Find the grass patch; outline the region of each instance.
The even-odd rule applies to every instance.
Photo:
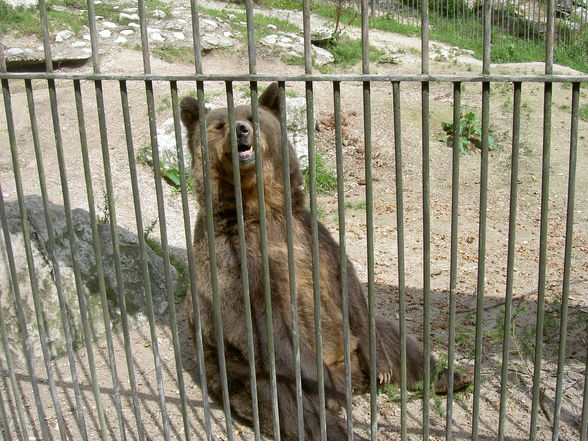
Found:
[[[174,293],[174,297],[176,304],[180,303],[184,300],[187,293],[189,282],[189,272],[188,268],[183,261],[168,251],[170,263],[178,272],[178,286],[176,292]],[[144,241],[152,250],[159,257],[163,258],[164,252],[163,248],[159,240],[151,237],[151,232],[152,233],[157,221],[153,221],[146,229],[144,235]]]
[[[582,105],[579,110],[579,117],[584,120],[588,121],[588,103],[587,103],[583,105]]]
[[[0,0],[0,31],[4,34],[10,32],[14,32],[18,35],[37,35],[41,38],[41,26],[38,9],[19,6],[14,8],[7,4],[4,0]],[[81,32],[87,23],[87,12],[78,10],[78,8],[66,5],[70,0],[63,0],[59,1],[51,1],[46,3],[46,9],[49,29],[57,29],[62,30],[67,29],[77,33]],[[60,10],[61,8],[55,9],[56,6],[66,6],[73,9]]]
[[[298,26],[286,20],[273,17],[269,17],[262,14],[254,14],[253,18],[254,26],[254,33],[256,41],[268,35],[275,33],[276,31],[267,27],[267,25],[272,24],[276,26],[281,32],[288,32],[297,33],[301,31]],[[242,40],[247,40],[247,28],[246,24],[240,24],[239,21],[246,22],[247,18],[245,12],[232,11],[212,9],[213,8],[198,7],[199,11],[212,17],[218,17],[231,22],[231,25],[236,31],[240,31]],[[236,18],[231,20],[228,15],[234,15]]]
[[[316,161],[315,176],[317,194],[327,194],[333,192],[337,187],[337,179],[334,173],[327,168],[325,159],[318,151],[315,156]],[[305,187],[310,190],[310,170],[309,168],[303,171],[305,182]]]
[[[360,200],[362,201],[346,201],[344,205],[346,209],[357,210],[365,210],[366,206],[366,201],[364,200]]]
[[[471,35],[483,36],[483,28],[477,17],[461,14],[461,5],[456,10],[459,14],[460,26],[453,26],[446,15],[451,16],[452,9],[444,12],[433,5],[430,14],[430,39],[473,51],[476,58],[481,59],[483,48],[482,39],[471,38]],[[504,30],[494,26],[493,31],[491,61],[495,63],[507,63],[544,61],[545,57],[544,45],[539,42],[530,42],[522,38],[505,35]],[[554,62],[567,66],[583,72],[588,72],[588,31],[584,31],[573,43],[557,47],[554,52]],[[343,7],[338,10],[335,4],[319,2],[313,2],[311,8],[312,12],[341,26],[361,26],[361,17],[357,10],[351,7]],[[390,15],[384,15],[377,17],[370,17],[368,22],[369,28],[398,33],[405,35],[414,36],[420,34],[420,27],[409,24],[399,23]],[[277,8],[295,10],[300,10],[300,3],[295,0],[266,0],[263,4],[271,8]],[[467,29],[469,35],[463,35],[463,29]]]
[[[151,53],[158,58],[169,63],[179,62],[190,63],[194,64],[194,52],[193,48],[189,47],[178,47],[165,45],[163,46],[154,47],[151,49]]]

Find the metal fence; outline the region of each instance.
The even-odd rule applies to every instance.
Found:
[[[580,133],[580,97],[588,75],[555,75],[553,69],[555,1],[547,3],[545,74],[495,74],[490,71],[492,1],[483,3],[484,55],[481,73],[430,74],[427,1],[423,0],[421,74],[370,74],[367,0],[361,1],[362,66],[359,74],[314,74],[310,38],[310,1],[303,1],[304,74],[272,75],[257,73],[252,1],[246,0],[249,74],[203,74],[197,1],[191,1],[195,73],[188,75],[152,74],[145,2],[138,0],[144,73],[138,74],[102,72],[93,1],[87,3],[93,62],[92,73],[54,72],[44,0],[39,1],[46,65],[44,73],[7,73],[2,54],[0,66],[7,138],[1,142],[10,148],[0,154],[15,182],[0,182],[0,217],[3,229],[3,252],[7,257],[10,288],[0,299],[15,305],[15,319],[22,335],[22,354],[14,354],[7,339],[6,320],[0,308],[0,330],[3,348],[0,391],[0,426],[5,440],[56,439],[260,439],[259,408],[271,409],[275,438],[280,439],[279,420],[296,418],[302,435],[303,388],[296,325],[293,321],[296,398],[299,408],[291,415],[280,415],[271,318],[267,319],[270,394],[259,400],[252,386],[254,423],[251,431],[232,418],[223,345],[219,345],[220,380],[223,400],[217,406],[208,399],[198,298],[192,251],[193,200],[187,190],[181,142],[178,85],[195,84],[200,115],[205,114],[205,86],[212,82],[224,82],[229,113],[234,112],[235,82],[250,82],[257,174],[262,175],[259,145],[259,82],[277,81],[280,101],[285,102],[285,84],[303,84],[307,105],[312,246],[308,252],[313,264],[317,361],[322,359],[319,271],[318,214],[314,102],[317,88],[332,88],[335,121],[339,243],[341,248],[341,276],[346,333],[348,338],[346,283],[347,259],[341,104],[347,84],[361,84],[365,181],[365,279],[369,311],[370,388],[363,415],[356,416],[358,405],[352,399],[348,343],[345,339],[345,406],[349,440],[355,430],[373,439],[531,439],[559,438],[564,410],[567,439],[587,439],[588,412],[587,371],[573,385],[579,391],[567,407],[562,405],[567,386],[566,346],[574,240],[575,190],[578,147],[586,147],[585,134]],[[408,395],[406,381],[407,259],[422,258],[422,338],[425,354],[431,353],[434,334],[432,271],[431,204],[430,175],[441,166],[431,162],[430,89],[440,85],[452,86],[453,127],[460,127],[463,107],[461,101],[464,86],[481,86],[481,132],[479,190],[475,267],[475,324],[474,381],[470,408],[455,400],[451,387],[443,403],[444,415],[433,416],[430,368],[425,364],[421,398]],[[376,315],[377,311],[373,173],[372,87],[387,84],[392,92],[395,171],[390,187],[394,189],[398,315],[402,342],[398,416],[378,392],[376,376]],[[533,327],[533,376],[527,388],[530,403],[508,400],[514,384],[509,369],[515,298],[518,195],[521,136],[522,89],[537,83],[544,86],[543,128],[533,127],[534,133],[542,131],[542,152],[536,292],[530,301],[537,310]],[[498,84],[512,84],[511,175],[507,199],[509,210],[505,268],[504,313],[498,327],[502,330],[502,354],[496,376],[500,385],[494,404],[484,394],[485,337],[487,245],[490,147],[491,87]],[[570,83],[570,121],[556,136],[569,136],[569,165],[563,254],[557,328],[559,334],[554,398],[546,404],[545,385],[553,379],[542,376],[544,355],[545,301],[550,262],[549,245],[550,187],[553,87]],[[112,234],[117,286],[122,286],[120,246],[117,233],[117,211],[122,203],[133,210],[142,264],[141,272],[147,301],[148,335],[137,336],[127,319],[124,293],[119,290],[120,332],[111,326],[112,310],[107,299],[97,212],[96,174],[91,167],[102,169],[107,219]],[[6,204],[15,200],[22,219],[27,220],[22,167],[29,160],[36,165],[49,243],[47,254],[55,280],[67,350],[65,359],[51,356],[43,308],[47,299],[39,297],[29,226],[23,221],[23,249],[14,249],[6,216]],[[419,85],[421,105],[421,175],[422,209],[417,219],[422,231],[419,245],[405,243],[407,220],[402,164],[403,144],[401,90],[411,84]],[[449,246],[447,363],[451,380],[456,363],[457,302],[460,267],[460,178],[459,136],[453,136],[451,171],[450,228],[444,240]],[[72,199],[79,201],[84,192],[90,216],[104,338],[94,342],[77,262]],[[65,214],[81,317],[84,348],[73,347],[60,272],[60,256],[55,256],[49,200],[60,192]],[[173,211],[162,183],[157,144],[157,112],[154,95],[167,89],[173,111],[180,171],[181,194]],[[195,318],[195,354],[181,335],[184,313],[175,302],[170,271],[169,216],[182,216],[186,250],[174,251],[187,261]],[[169,309],[165,327],[155,320],[146,255],[146,209],[158,219]],[[143,193],[154,184],[142,181],[137,173],[133,109],[129,107],[129,93],[145,92],[154,167],[155,196],[146,200]],[[109,120],[115,88],[119,91],[128,157],[128,182],[113,182],[112,155],[123,146],[109,143]],[[236,191],[241,249],[242,275],[252,383],[256,380],[252,317],[250,312],[240,193]],[[257,181],[265,307],[271,311],[270,269],[265,228],[264,189],[262,180]],[[222,340],[221,295],[216,276],[216,247],[211,239],[209,253],[217,339]],[[320,440],[333,437],[327,430],[323,371],[318,369]],[[76,118],[68,122],[62,115],[73,116],[60,105],[58,88],[73,90]],[[81,161],[72,163],[63,148],[75,136],[79,136]],[[35,323],[26,322],[22,293],[30,291],[34,299]],[[290,287],[295,287],[291,213],[285,218],[289,229]],[[86,124],[89,106],[97,114],[98,132],[89,134]],[[36,328],[43,357],[33,357],[29,335]],[[17,273],[15,253],[26,256],[29,276]],[[32,145],[17,137],[18,127],[29,123]],[[86,188],[71,188],[68,173],[83,176]],[[207,181],[204,210],[212,214],[211,184]],[[508,417],[515,407],[525,415],[519,427]],[[49,112],[52,128],[38,127],[41,112]],[[209,170],[206,136],[202,137],[203,168]],[[48,105],[38,112],[38,96],[48,90]],[[209,239],[214,236],[213,216],[208,215],[206,228]],[[44,144],[54,145],[56,157],[51,159],[42,148]],[[282,142],[287,147],[284,111],[282,115]],[[115,187],[121,185],[127,197],[117,199]],[[79,128],[77,134],[64,133],[65,125]],[[585,294],[582,290],[575,300],[585,307]],[[45,172],[47,160],[60,175]],[[39,136],[49,129],[55,134],[51,140]],[[233,161],[237,159],[237,144],[232,138]],[[585,248],[580,248],[574,258],[584,259]],[[88,148],[98,136],[100,149]],[[479,414],[483,406],[490,417],[487,421]],[[205,134],[205,118],[200,119],[201,134]],[[292,314],[296,318],[296,301],[293,295]],[[197,364],[201,370],[189,379]],[[379,434],[383,424],[389,431]]]
[[[548,20],[548,5],[544,2],[531,2],[515,0],[505,1],[492,2],[492,33],[494,42],[512,42],[512,38],[520,39],[534,45],[545,43]],[[481,42],[483,35],[484,8],[483,2],[471,1],[447,0],[449,1],[432,1],[428,3],[430,24],[441,29],[450,30],[463,37]],[[556,2],[556,13],[555,30],[556,46],[563,46],[574,42],[585,32],[588,19],[588,13],[581,3]],[[370,2],[370,16],[383,16],[401,23],[419,27],[423,5],[419,0],[375,0]],[[334,1],[346,7],[359,7],[359,2]]]

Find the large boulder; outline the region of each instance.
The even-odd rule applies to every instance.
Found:
[[[137,235],[122,228],[117,229],[119,243],[123,285],[120,290],[117,286],[112,238],[109,224],[99,222],[98,229],[101,248],[107,299],[112,322],[110,326],[120,321],[119,293],[124,293],[129,321],[136,327],[146,319],[146,299],[143,286],[142,260]],[[42,201],[39,196],[26,196],[25,201],[27,221],[29,225],[31,248],[34,265],[35,279],[44,316],[49,350],[52,357],[59,357],[66,352],[65,340],[58,299],[53,262],[49,250],[49,242]],[[103,337],[104,330],[95,253],[92,244],[92,232],[89,213],[81,209],[73,209],[72,214],[75,236],[76,261],[80,269],[83,294],[86,300],[90,326],[95,338]],[[58,263],[63,295],[74,346],[78,346],[83,343],[83,334],[68,231],[63,207],[50,203],[49,208],[55,242],[54,255]],[[24,244],[21,218],[17,202],[8,202],[6,206],[10,239],[15,262],[21,301],[30,338],[32,354],[36,358],[42,355]],[[23,363],[22,346],[22,335],[17,316],[3,234],[0,240],[0,306],[4,314],[11,353],[18,364]],[[168,305],[165,283],[163,259],[157,256],[150,248],[146,246],[155,316],[160,317],[166,310]],[[176,294],[180,288],[178,270],[171,268],[173,289]],[[0,350],[0,358],[4,358],[4,353]]]

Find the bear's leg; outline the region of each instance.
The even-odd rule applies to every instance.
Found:
[[[377,335],[377,372],[379,384],[392,383],[400,384],[400,336],[398,324],[388,320],[377,317],[376,321]],[[407,389],[414,391],[418,382],[424,379],[423,364],[424,357],[422,345],[410,335],[406,335],[406,345]],[[432,381],[437,377],[434,387],[436,393],[446,393],[448,389],[447,369],[443,369],[440,373],[436,371],[437,359],[432,353],[430,357],[431,377]],[[453,390],[458,391],[468,386],[473,380],[473,372],[471,368],[465,369],[455,368]]]
[[[230,401],[232,411],[235,417],[252,426],[253,421],[249,366],[230,358],[226,358]],[[281,439],[285,441],[298,441],[297,402],[294,382],[278,379],[277,388]],[[273,423],[271,387],[267,374],[257,371],[257,396],[261,431],[269,435],[273,435]],[[303,410],[305,439],[309,441],[320,441],[320,422],[317,395],[303,392]],[[222,401],[222,393],[218,360],[216,350],[210,349],[205,352],[205,356],[208,390],[215,399]],[[327,441],[347,441],[347,431],[345,421],[332,411],[326,408]],[[355,441],[365,441],[362,437],[355,435]]]

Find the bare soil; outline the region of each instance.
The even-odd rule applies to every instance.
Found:
[[[523,84],[519,187],[513,289],[515,314],[510,356],[506,432],[508,440],[527,440],[530,422],[538,278],[543,112],[543,84]],[[501,385],[502,325],[506,283],[512,115],[512,84],[491,84],[491,128],[498,145],[490,154],[483,304],[483,342],[479,427],[480,440],[496,440]],[[564,254],[572,88],[559,82],[553,86],[552,127],[546,272],[544,349],[542,355],[538,440],[550,439],[555,393]],[[371,83],[371,117],[374,211],[375,278],[378,315],[398,316],[398,254],[392,86],[386,83]],[[579,439],[586,361],[588,309],[588,246],[586,239],[588,224],[587,122],[580,119],[569,311],[560,439]],[[452,119],[452,84],[432,84],[430,90],[431,165],[430,169],[432,341],[437,355],[446,354],[449,313],[451,190],[451,149],[436,139],[442,135],[441,124]],[[423,243],[421,125],[421,84],[401,83],[401,106],[406,296],[408,329],[417,336],[422,335],[423,289]],[[457,282],[457,363],[473,366],[478,272],[480,176],[480,153],[475,149],[460,158],[460,186]],[[364,155],[363,88],[361,83],[342,83],[341,91],[344,128],[345,223],[347,252],[367,285]],[[183,438],[186,425],[193,439],[204,439],[204,401],[197,376],[195,358],[182,305],[177,304],[178,325],[189,419],[184,424],[169,319],[155,323],[161,361],[161,374],[171,439]],[[162,416],[149,325],[131,330],[131,361],[137,381],[137,398],[143,423],[135,423],[122,332],[114,327],[116,361],[127,439],[138,440],[137,425],[143,429],[148,439],[162,440]],[[106,111],[107,138],[119,226],[136,231],[129,169],[118,82],[102,82]],[[87,208],[73,85],[69,80],[55,82],[71,207]],[[40,194],[26,94],[21,81],[9,82],[23,194]],[[35,107],[49,196],[53,203],[63,202],[47,82],[34,80]],[[82,81],[84,113],[97,211],[104,211],[105,179],[94,83]],[[313,84],[317,126],[316,146],[333,171],[335,167],[332,84],[317,82]],[[95,364],[108,431],[114,439],[121,439],[116,416],[116,402],[106,341],[94,343]],[[420,39],[374,31],[369,37],[399,49],[400,64],[373,66],[372,73],[418,73]],[[67,360],[61,358],[53,365],[59,400],[67,428],[67,439],[80,439],[72,379]],[[128,82],[134,153],[150,141],[145,85],[139,81]],[[165,211],[171,251],[185,259],[186,247],[180,195],[164,185]],[[86,352],[78,351],[77,366],[89,439],[98,439],[98,419]],[[204,57],[204,70],[209,73],[247,73],[247,51],[239,46],[229,51],[212,52]],[[382,393],[377,397],[380,440],[400,438],[400,402]],[[0,178],[4,200],[14,200],[17,196],[4,111],[0,115]],[[114,46],[103,50],[102,72],[142,72],[140,52]],[[146,226],[157,220],[157,204],[152,170],[147,165],[138,165],[143,220]],[[453,413],[453,439],[471,438],[473,393],[458,394]],[[30,439],[41,439],[29,373],[24,368],[16,372],[31,430]],[[35,372],[47,414],[46,422],[54,440],[60,437],[44,365],[39,360]],[[448,73],[479,71],[479,61],[462,56],[431,61],[431,72]],[[320,219],[338,237],[337,196],[333,193],[319,196]],[[431,440],[445,439],[445,396],[431,400]],[[257,73],[298,74],[303,69],[259,53]],[[414,440],[422,438],[422,401],[414,396],[408,404],[408,436]],[[369,432],[369,396],[354,396],[354,422],[358,432]],[[157,122],[170,118],[168,83],[154,82]],[[481,84],[463,84],[461,105],[481,114]],[[17,419],[9,380],[3,369],[0,384],[13,434]],[[153,72],[170,74],[193,73],[194,65],[152,60]],[[492,65],[493,73],[542,73],[543,64]],[[222,406],[211,401],[213,438],[226,439]],[[222,104],[225,100],[223,83],[206,83],[206,91],[212,101]],[[252,429],[234,422],[232,429],[236,440],[253,439]],[[195,88],[195,84],[179,83],[180,97]],[[291,82],[287,87],[304,96],[304,84]],[[556,67],[556,71],[568,73],[568,68]],[[581,103],[587,99],[582,88]],[[323,22],[313,17],[313,25]],[[78,70],[89,73],[90,66]]]

